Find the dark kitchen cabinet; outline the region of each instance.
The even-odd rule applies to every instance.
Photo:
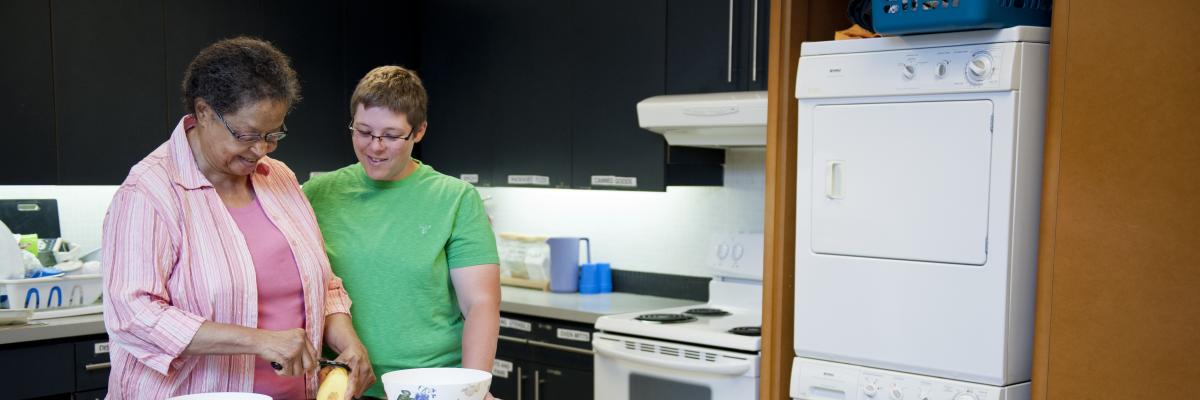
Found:
[[[666,0],[577,0],[572,2],[575,20],[572,24],[572,36],[575,44],[571,50],[570,67],[576,77],[571,83],[570,109],[572,148],[572,188],[604,188],[664,190],[665,184],[666,144],[662,136],[639,128],[635,104],[648,97],[662,94],[664,90],[666,39]],[[614,40],[614,32],[636,40]]]
[[[565,1],[509,0],[488,5],[492,22],[492,45],[486,49],[478,68],[491,70],[494,90],[486,108],[459,118],[481,118],[486,120],[485,130],[493,135],[493,181],[512,186],[570,187],[572,157],[571,148],[570,88],[574,78],[567,56],[573,45],[570,36],[570,25],[574,22],[568,13],[573,2]]]
[[[182,96],[182,82],[186,68],[201,49],[219,40],[240,36],[262,37],[263,31],[263,20],[265,15],[261,2],[249,2],[233,0],[214,0],[201,3],[173,1],[164,1],[164,19],[167,29],[163,32],[165,56],[164,60],[166,80],[166,98],[167,116],[162,132],[169,133],[186,113]]]
[[[53,88],[51,64],[51,48],[50,7],[48,1],[28,0],[0,1],[0,61],[0,97],[0,121],[4,121],[3,136],[3,148],[8,149],[0,153],[0,184],[43,184],[55,182],[58,176],[57,139],[55,132]]]
[[[10,366],[0,377],[0,387],[4,388],[4,399],[63,398],[88,399],[98,398],[103,399],[106,391],[109,370],[108,341],[105,334],[85,337],[69,338],[27,343],[15,343],[0,345],[0,364]]]
[[[769,0],[668,0],[667,21],[666,92],[670,94],[682,94],[758,90],[766,89],[767,34],[769,30]]]
[[[169,138],[169,131],[163,131],[166,116],[163,36],[164,30],[163,1],[137,0],[117,2],[82,0],[51,0],[55,126],[58,138],[59,184],[117,185],[122,182],[133,165]]]
[[[498,94],[494,83],[499,78],[489,66],[492,61],[489,49],[495,48],[494,19],[488,12],[500,3],[488,0],[445,0],[425,3],[425,31],[422,36],[419,72],[429,96],[428,127],[425,137],[417,146],[420,152],[419,159],[428,163],[436,170],[480,186],[497,186],[503,183],[493,181],[493,142],[498,137],[499,127],[496,110]]]
[[[594,394],[593,375],[593,359],[590,340],[593,330],[591,325],[530,316],[502,313],[500,334],[491,390],[494,396],[504,399],[529,400],[592,399]]]

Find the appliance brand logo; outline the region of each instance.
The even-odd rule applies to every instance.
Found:
[[[835,374],[828,372],[822,372],[822,375],[828,377],[835,377]]]
[[[839,74],[843,71],[842,70],[841,68],[830,68],[829,71],[829,73],[834,74]]]

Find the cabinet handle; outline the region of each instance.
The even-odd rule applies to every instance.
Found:
[[[498,340],[503,341],[515,343],[519,343],[523,344],[527,342],[525,339],[517,338],[504,335],[498,335]]]
[[[534,390],[534,400],[540,400],[540,385],[542,382],[540,378],[539,370],[535,370],[534,375],[534,381],[535,385]]]
[[[590,356],[594,354],[593,351],[567,346],[532,340],[525,342],[530,345],[535,346],[580,354]]]
[[[517,400],[523,400],[522,386],[524,376],[523,378],[522,368],[518,366],[517,369],[517,389],[516,394]]]
[[[754,0],[753,13],[753,21],[752,26],[753,30],[752,43],[752,55],[751,82],[757,82],[757,58],[758,18],[758,14],[759,0]]]
[[[98,370],[107,369],[111,367],[111,362],[104,362],[102,363],[86,364],[83,368],[87,371],[94,371]]]
[[[734,14],[734,0],[729,0],[729,9],[728,32],[727,61],[727,83],[732,83],[732,58],[733,36]]]

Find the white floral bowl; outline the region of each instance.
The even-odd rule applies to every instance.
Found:
[[[220,392],[218,393],[208,393],[194,394],[172,397],[166,400],[271,400],[272,397],[260,394],[250,393],[224,392]]]
[[[482,400],[489,389],[492,374],[484,371],[462,368],[422,368],[393,371],[383,374],[381,378],[388,400]]]

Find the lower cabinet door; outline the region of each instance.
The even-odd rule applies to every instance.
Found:
[[[74,393],[73,400],[105,400],[107,393],[107,389],[100,389],[91,391]]]
[[[580,370],[543,365],[539,365],[533,368],[533,375],[531,379],[532,397],[527,394],[524,400],[593,400],[593,375],[591,371]]]
[[[105,388],[108,383],[110,364],[108,354],[108,340],[106,336],[75,342],[75,390],[80,392]]]
[[[4,393],[0,398],[7,399],[24,399],[55,395],[68,395],[74,391],[74,377],[72,372],[73,350],[72,343],[55,343],[28,345],[23,344],[0,346],[0,365],[4,366],[3,373],[0,373],[0,386]]]

